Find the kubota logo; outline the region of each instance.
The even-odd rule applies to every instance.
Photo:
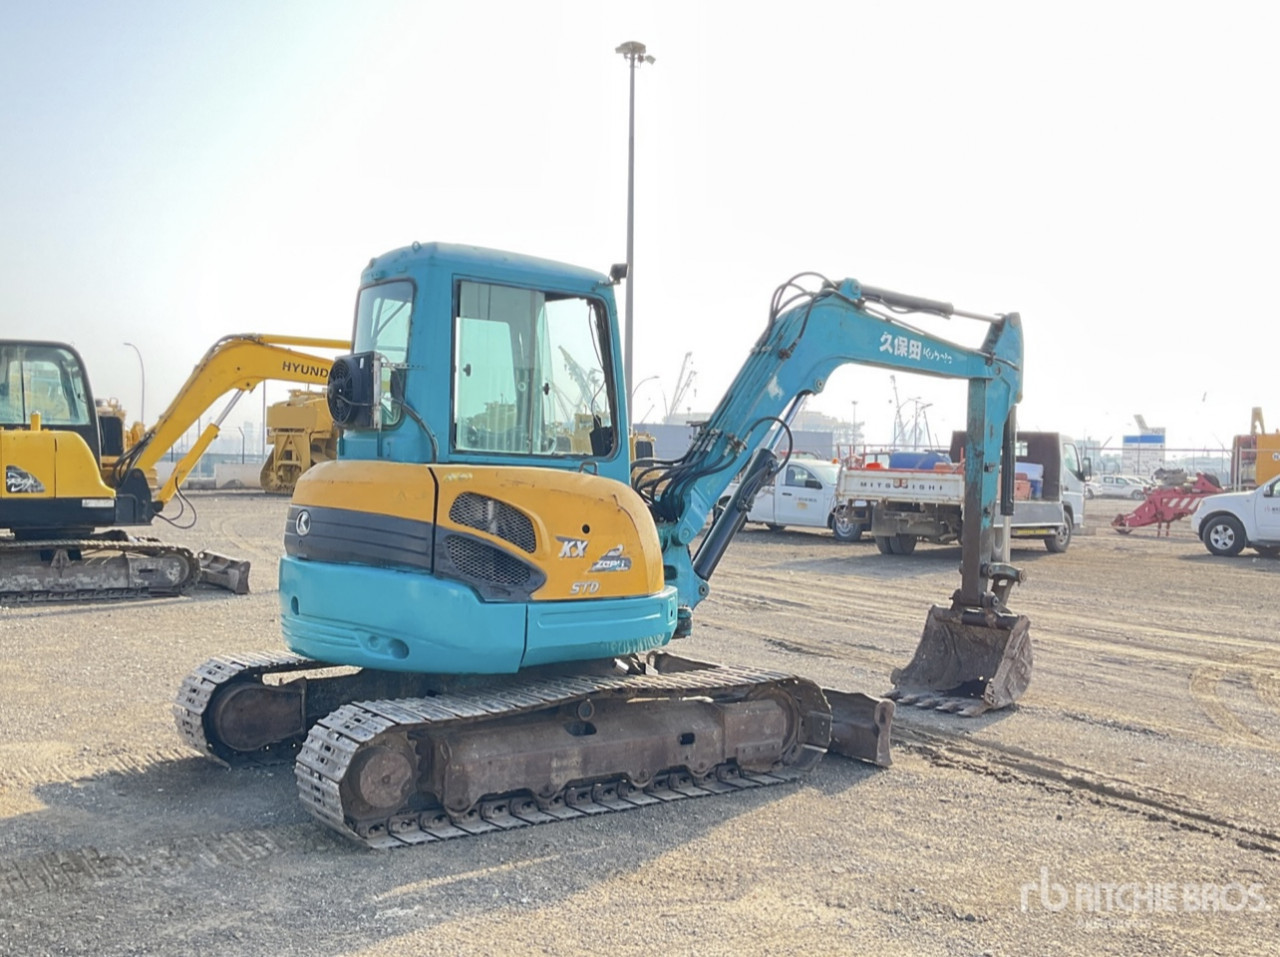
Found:
[[[311,517],[309,511],[305,510],[301,510],[297,515],[295,521],[295,529],[297,534],[301,537],[306,536],[311,531]]]

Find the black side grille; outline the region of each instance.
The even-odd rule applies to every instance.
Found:
[[[532,569],[521,561],[486,543],[465,537],[448,535],[445,543],[450,558],[456,569],[468,578],[478,581],[516,586],[526,584],[531,577]]]
[[[533,553],[536,548],[536,536],[532,520],[521,511],[503,502],[484,495],[468,492],[460,495],[454,500],[449,513],[450,520],[459,525],[483,531],[496,536],[529,553]]]

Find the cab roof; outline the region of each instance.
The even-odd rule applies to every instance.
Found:
[[[419,275],[425,270],[467,275],[502,281],[547,283],[570,288],[588,288],[611,283],[607,275],[590,269],[528,255],[476,246],[435,242],[415,243],[372,258],[362,275],[362,284],[381,281],[405,274]]]

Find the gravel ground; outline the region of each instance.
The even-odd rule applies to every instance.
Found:
[[[896,717],[894,767],[880,770],[831,756],[802,782],[393,852],[368,852],[322,830],[300,809],[288,768],[227,771],[183,749],[172,726],[170,703],[185,672],[216,653],[280,649],[274,576],[287,501],[248,492],[192,494],[199,523],[165,537],[254,559],[253,593],[242,598],[205,590],[184,598],[93,606],[0,608],[0,952],[18,954],[555,954],[592,951],[614,954],[924,954],[1269,953],[1280,938],[1280,813],[1273,797],[1280,774],[1280,560],[1212,558],[1181,524],[1165,539],[1145,529],[1123,537],[1104,526],[1119,505],[1098,505],[1066,555],[1050,555],[1039,545],[1013,552],[1029,579],[1014,593],[1014,609],[1030,616],[1037,660],[1032,686],[1018,708],[969,720],[903,707]],[[908,661],[931,602],[944,602],[957,585],[958,548],[922,546],[911,556],[883,556],[869,543],[841,545],[826,534],[746,530],[725,557],[683,654],[797,672],[828,686],[883,692],[890,669]]]

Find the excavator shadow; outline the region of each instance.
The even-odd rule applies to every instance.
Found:
[[[255,595],[273,604],[278,601],[276,589],[272,587],[270,591],[252,591],[242,594],[236,594],[225,588],[206,583],[198,583],[181,595],[133,597],[115,600],[102,599],[55,601],[42,601],[38,603],[16,602],[9,604],[0,604],[0,610],[39,615],[42,619],[93,616],[100,616],[105,612],[127,613],[159,609],[182,609],[191,604],[218,604],[236,600],[253,600]]]
[[[153,756],[123,756],[116,760],[133,766],[83,775],[51,769],[46,776],[38,769],[27,774],[57,778],[32,786],[30,792],[39,810],[0,819],[0,847],[22,847],[24,834],[39,835],[39,846],[104,842],[126,846],[148,845],[181,835],[185,840],[220,829],[241,830],[247,821],[272,825],[310,822],[308,816],[292,797],[294,782],[291,764],[231,771],[199,757],[177,758],[169,751]],[[0,786],[11,793],[22,786],[7,782]]]
[[[870,578],[889,579],[915,578],[943,573],[952,575],[961,561],[961,548],[957,545],[935,546],[922,544],[911,555],[883,555],[874,548],[832,552],[824,549],[821,554],[809,553],[802,557],[777,562],[773,567],[792,572],[813,572],[825,574],[853,573]],[[1012,559],[1019,566],[1034,565],[1053,556],[1037,543],[1012,548]]]
[[[1191,552],[1178,556],[1178,560],[1208,568],[1212,568],[1223,563],[1230,563],[1234,566],[1246,567],[1250,570],[1272,573],[1280,573],[1280,557],[1267,556],[1250,551],[1242,552],[1236,556],[1228,558],[1212,555],[1200,547],[1199,553]]]
[[[1017,704],[971,717],[962,717],[951,713],[899,704],[894,714],[891,745],[896,763],[889,773],[901,773],[901,759],[914,753],[937,756],[939,739],[967,739],[1014,717],[1018,710]],[[838,794],[867,780],[874,774],[882,770],[855,759],[829,753],[808,783],[826,795]]]
[[[197,885],[217,868],[231,865],[245,882],[270,881],[276,864],[257,868],[268,861],[306,857],[305,868],[359,868],[364,889],[372,900],[395,892],[407,875],[429,872],[435,883],[476,879],[483,860],[512,869],[532,866],[550,857],[584,855],[569,885],[554,890],[556,898],[588,890],[593,881],[615,877],[622,862],[634,870],[735,820],[809,789],[835,794],[856,787],[880,770],[862,762],[828,756],[815,770],[792,781],[694,800],[661,802],[629,811],[583,817],[384,852],[361,847],[318,825],[297,800],[292,763],[229,770],[199,757],[178,758],[169,753],[133,759],[134,767],[24,785],[11,780],[0,782],[11,807],[29,806],[0,820],[0,874],[20,895],[161,875],[176,875]],[[370,880],[369,870],[385,870],[386,880]]]

